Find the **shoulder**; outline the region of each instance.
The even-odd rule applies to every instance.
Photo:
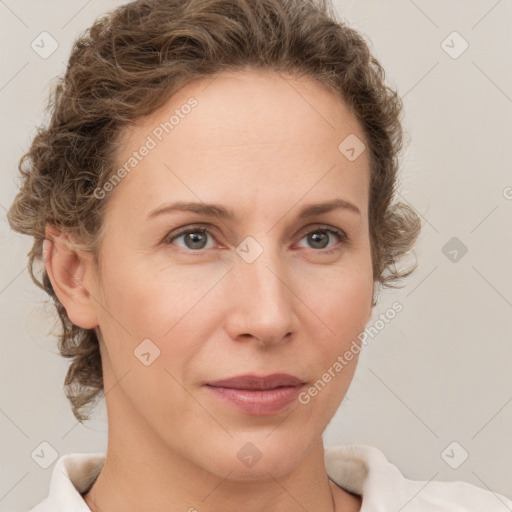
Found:
[[[105,454],[99,453],[72,453],[61,456],[56,462],[52,472],[48,496],[33,507],[27,512],[91,512],[81,495],[100,472],[105,459]]]
[[[49,512],[52,510],[52,506],[47,497],[44,500],[40,502],[28,511],[29,512]]]
[[[432,480],[424,481],[406,479],[398,468],[389,461],[381,450],[370,445],[353,444],[351,445],[340,445],[325,449],[325,462],[328,475],[336,484],[348,491],[363,496],[361,512],[381,509],[385,505],[387,510],[404,510],[414,512],[512,512],[512,500],[504,496],[462,481],[448,482]]]

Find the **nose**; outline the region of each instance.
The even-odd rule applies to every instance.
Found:
[[[235,260],[235,266],[229,274],[229,283],[226,283],[229,290],[231,305],[226,321],[226,329],[231,339],[243,341],[251,339],[259,341],[261,345],[266,346],[289,341],[295,332],[297,319],[295,309],[298,300],[291,288],[289,281],[290,272],[285,267],[283,260],[269,249],[265,249],[261,255],[250,264],[242,258],[237,256]]]

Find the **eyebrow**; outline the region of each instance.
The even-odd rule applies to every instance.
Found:
[[[221,205],[195,202],[177,202],[169,204],[165,204],[149,212],[147,218],[151,219],[159,215],[181,211],[197,213],[206,216],[221,219],[233,219],[235,216],[232,210],[228,209]],[[360,216],[361,212],[357,206],[346,200],[339,198],[327,202],[315,204],[310,204],[302,207],[297,218],[305,218],[329,212],[338,209],[344,209]]]

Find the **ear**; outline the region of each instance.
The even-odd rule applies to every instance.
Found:
[[[48,226],[46,230],[46,238],[43,244],[43,255],[45,267],[52,286],[59,300],[64,307],[71,322],[80,327],[87,329],[98,327],[96,311],[96,301],[84,284],[86,276],[92,276],[95,270],[92,256],[74,247],[68,234],[60,231],[53,226]]]
[[[378,281],[374,281],[373,286],[373,290],[371,302],[370,313],[368,318],[368,322],[371,316],[373,308],[376,306],[380,293],[380,284]]]

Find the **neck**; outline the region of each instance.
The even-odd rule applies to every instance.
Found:
[[[222,478],[192,464],[175,453],[163,451],[156,455],[151,449],[122,449],[120,442],[109,446],[103,468],[90,490],[83,498],[92,512],[128,512],[132,510],[151,510],[155,512],[203,512],[229,512],[243,510],[247,512],[303,512],[310,509],[319,512],[358,512],[361,506],[361,498],[345,491],[328,479],[323,458],[324,452],[322,443],[320,439],[301,463],[290,473],[279,478],[271,477],[254,481],[239,481]]]
[[[254,481],[237,481],[219,477],[193,465],[176,454],[166,453],[165,460],[145,454],[114,451],[109,447],[103,468],[92,487],[84,497],[86,503],[93,512],[127,512],[131,510],[151,510],[155,512],[199,512],[206,509],[210,512],[229,512],[233,511],[258,512],[264,510],[268,512],[286,511],[293,512],[312,510],[319,512],[335,512],[335,494],[342,490],[329,482],[326,471],[318,470],[318,462],[323,453],[323,447],[319,444],[308,455],[301,465],[289,474],[279,478],[271,477]],[[167,467],[165,473],[161,473],[160,467]]]
[[[157,433],[143,416],[136,413],[118,385],[115,392],[107,395],[108,423],[108,444],[105,462],[99,475],[84,499],[92,512],[127,512],[138,510],[150,510],[154,512],[232,512],[242,510],[246,512],[303,512],[308,509],[317,512],[355,512],[360,510],[361,498],[345,491],[328,480],[325,464],[322,437],[313,440],[301,458],[294,453],[276,458],[280,445],[270,444],[262,449],[263,457],[250,471],[243,469],[236,456],[240,441],[219,448],[213,442],[205,456],[187,457],[196,448],[175,443],[168,432]],[[262,434],[261,448],[265,441]]]

